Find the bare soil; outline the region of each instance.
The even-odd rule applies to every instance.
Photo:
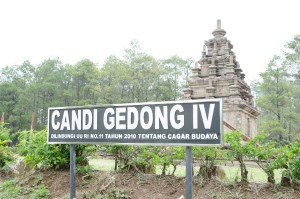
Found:
[[[168,175],[162,176],[162,175],[131,173],[122,173],[98,171],[93,171],[92,176],[87,176],[77,175],[76,186],[76,198],[105,198],[127,199],[183,199],[185,195],[185,178]],[[242,184],[244,183],[227,184],[218,178],[214,178],[204,184],[198,177],[194,177],[193,182],[193,199],[216,199],[220,198],[229,199],[238,198],[261,199],[296,199],[300,198],[300,191],[289,187],[284,187],[277,185],[272,185],[264,183],[256,183]],[[35,181],[38,176],[42,176],[41,183],[45,184],[51,195],[47,198],[68,198],[70,189],[69,178],[69,171],[57,171],[50,170],[42,172],[37,172],[30,175],[28,180],[21,186],[29,186]]]

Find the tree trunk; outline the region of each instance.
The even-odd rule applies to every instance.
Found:
[[[172,175],[174,175],[177,168],[177,165],[173,165],[174,169],[173,170]]]
[[[118,161],[118,156],[117,158],[118,155],[116,153],[115,158],[114,171],[117,171]]]
[[[163,163],[162,174],[162,175],[166,175],[167,164],[165,163]]]
[[[283,176],[281,178],[281,186],[290,187],[291,185],[290,178]]]
[[[118,160],[119,150],[117,150],[115,154],[115,158],[114,171],[117,171],[118,164]]]
[[[248,182],[248,177],[247,179],[248,173],[248,172],[242,156],[243,155],[238,155],[238,160],[240,164],[241,174],[241,181],[244,182]]]
[[[268,182],[274,184],[275,184],[275,182],[274,171],[269,171],[268,173],[267,171],[268,178]]]

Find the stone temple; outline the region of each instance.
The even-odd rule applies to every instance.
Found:
[[[232,50],[233,46],[230,40],[225,37],[226,31],[221,28],[221,21],[217,20],[217,28],[212,33],[214,37],[211,39],[207,40],[203,46],[202,58],[194,64],[196,65],[191,69],[192,73],[187,87],[184,91],[184,99],[202,99],[223,98],[223,118],[224,132],[235,129],[243,132],[245,138],[251,138],[255,136],[257,131],[257,117],[259,114],[258,110],[255,108],[250,88],[244,80],[245,74],[243,73],[239,63],[236,58],[235,54]]]

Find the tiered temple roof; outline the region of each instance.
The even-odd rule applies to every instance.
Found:
[[[225,30],[221,28],[221,21],[217,19],[217,28],[212,33],[214,38],[204,41],[203,50],[201,59],[195,63],[195,66],[191,69],[192,73],[189,82],[189,87],[184,90],[184,97],[187,99],[223,98],[224,108],[231,109],[235,107],[240,111],[242,110],[252,118],[255,119],[255,126],[256,124],[256,117],[260,114],[254,106],[253,98],[250,88],[245,81],[245,75],[242,70],[234,52],[233,51],[233,45],[230,40],[227,39]],[[229,120],[229,117],[224,119]],[[229,116],[233,114],[226,114]],[[237,127],[237,129],[239,125],[235,125]]]

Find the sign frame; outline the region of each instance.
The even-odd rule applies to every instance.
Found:
[[[47,143],[50,144],[96,144],[119,145],[126,145],[149,146],[223,146],[224,144],[223,118],[223,100],[219,98],[214,99],[204,99],[192,100],[174,101],[152,102],[133,103],[115,104],[108,104],[94,105],[80,106],[58,107],[52,107],[48,109],[48,114],[47,137]],[[148,143],[144,142],[139,143],[137,142],[128,142],[124,143],[116,141],[117,142],[96,142],[98,141],[92,142],[72,142],[67,141],[63,142],[57,142],[49,141],[50,135],[50,110],[63,110],[82,109],[87,108],[85,109],[98,108],[120,107],[137,106],[145,106],[149,105],[153,106],[158,105],[181,104],[186,104],[207,103],[211,103],[209,102],[219,104],[219,110],[220,114],[218,118],[220,122],[220,128],[219,126],[220,131],[219,138],[220,142],[216,144],[206,144],[200,143],[202,144],[188,143],[178,143],[158,142],[154,143],[152,142]],[[178,129],[178,134],[184,134],[183,130]],[[130,130],[126,130],[130,135]]]

